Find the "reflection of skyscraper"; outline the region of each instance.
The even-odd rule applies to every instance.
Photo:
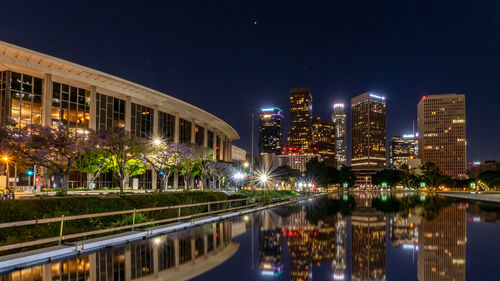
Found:
[[[385,242],[386,228],[385,216],[372,208],[362,208],[353,212],[351,217],[352,233],[351,264],[351,280],[356,281],[366,281],[385,280],[386,276],[385,259],[385,250],[386,244]]]
[[[436,280],[443,281],[451,280],[456,281],[465,280],[466,238],[466,205],[462,204],[455,204],[442,210],[438,216],[432,220],[423,219],[419,227],[419,234],[418,243],[419,247],[418,260],[418,279],[421,281],[432,281]]]
[[[346,143],[346,120],[347,116],[346,116],[343,103],[337,103],[333,105],[332,121],[335,123],[336,131],[335,137],[336,147],[336,153],[337,167],[341,167],[342,165],[346,165],[346,148],[347,150]]]
[[[335,227],[336,231],[335,242],[335,258],[332,263],[333,275],[334,280],[345,280],[346,260],[346,219],[339,213],[337,216],[337,221]]]
[[[418,223],[418,218],[413,217],[410,213],[407,217],[403,217],[398,214],[391,216],[390,221],[390,231],[389,233],[391,242],[393,247],[397,247],[402,245],[405,248],[410,249],[414,249],[418,241],[417,227],[416,226]]]
[[[260,154],[272,153],[276,154],[280,154],[283,145],[282,134],[282,121],[283,117],[281,109],[277,108],[262,108],[261,111],[259,123],[259,150]]]
[[[259,242],[260,262],[260,266],[262,274],[267,275],[274,275],[276,276],[281,274],[283,269],[282,250],[282,237],[280,229],[264,230],[261,229],[259,233]]]
[[[312,119],[312,96],[309,88],[292,88],[290,91],[290,123],[289,146],[296,147],[300,150],[305,152],[309,151]]]

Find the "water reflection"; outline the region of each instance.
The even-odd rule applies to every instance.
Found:
[[[497,226],[500,215],[500,207],[445,199],[434,196],[370,193],[341,194],[243,216],[237,219],[203,226],[89,254],[70,258],[11,272],[0,276],[0,281],[116,281],[166,279],[174,273],[184,270],[195,272],[201,270],[204,261],[214,261],[220,266],[195,278],[195,280],[233,280],[237,276],[238,281],[249,280],[342,280],[456,280],[466,280],[466,267],[471,257],[466,257],[467,237],[467,225],[485,222]],[[240,247],[233,257],[220,258],[233,243],[240,243]],[[500,241],[488,246],[500,248]]]

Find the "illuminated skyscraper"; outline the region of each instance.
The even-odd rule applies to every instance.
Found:
[[[259,123],[259,150],[260,154],[272,153],[276,154],[280,154],[283,145],[282,128],[282,118],[283,120],[282,110],[278,108],[263,108],[261,111]]]
[[[311,134],[312,116],[312,96],[309,88],[292,88],[290,91],[290,132],[288,140],[288,145],[292,147],[296,147],[304,152],[309,151]]]
[[[462,179],[466,178],[466,140],[465,107],[465,95],[461,94],[443,94],[441,95],[434,95],[424,96],[418,104],[419,153],[419,157],[422,161],[422,165],[428,162],[434,162],[441,170],[445,174],[453,178]]]
[[[346,142],[346,121],[347,117],[345,111],[343,103],[337,103],[333,105],[332,121],[334,122],[336,130],[335,133],[336,153],[336,157],[337,167],[341,167],[342,165],[346,165],[346,149],[347,151]]]
[[[394,136],[390,142],[389,149],[389,159],[390,167],[399,168],[403,165],[409,165],[409,160],[412,159],[417,158],[418,154],[418,134],[414,135],[415,134],[409,134],[411,135]]]
[[[440,211],[439,215],[435,218],[431,220],[423,219],[419,227],[418,242],[419,247],[418,260],[418,280],[423,281],[465,281],[466,241],[466,211],[467,205],[461,203],[457,203]]]
[[[373,93],[367,92],[351,99],[351,165],[357,176],[356,185],[361,187],[365,186],[367,188],[371,186],[371,176],[378,170],[383,169],[386,165],[386,106],[385,97]]]
[[[320,155],[326,165],[333,167],[336,167],[336,162],[335,151],[336,147],[335,140],[335,124],[331,121],[320,119],[319,117],[313,120],[311,132],[312,132],[312,147],[311,151]]]
[[[377,212],[374,208],[361,207],[354,211],[351,216],[352,234],[351,263],[351,281],[382,281],[386,279],[386,268],[385,264],[386,260],[386,244],[385,240],[386,230],[386,225],[384,213]]]

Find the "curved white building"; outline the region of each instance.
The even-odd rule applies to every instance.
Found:
[[[115,128],[124,128],[139,137],[148,139],[158,137],[168,141],[192,144],[212,148],[216,151],[216,158],[220,160],[231,161],[231,152],[232,140],[240,139],[237,132],[223,120],[195,106],[168,95],[109,74],[7,43],[0,41],[0,124],[10,120],[19,125],[36,124],[47,126],[62,124],[75,128],[101,130],[107,130]],[[155,188],[155,176],[149,170],[142,181],[151,183],[145,188]]]

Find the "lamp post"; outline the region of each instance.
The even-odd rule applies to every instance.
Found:
[[[251,121],[252,122],[251,125],[251,157],[250,172],[252,178],[250,179],[251,189],[252,193],[254,189],[253,183],[253,179],[254,159],[254,114],[252,114]]]

